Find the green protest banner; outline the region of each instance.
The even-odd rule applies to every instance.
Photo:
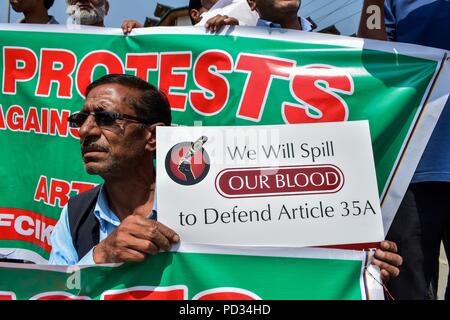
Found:
[[[366,269],[368,259],[367,252],[358,251],[287,248],[276,248],[261,250],[249,248],[232,249],[209,246],[192,246],[180,247],[178,252],[161,253],[155,256],[150,256],[144,263],[129,263],[116,266],[80,267],[45,266],[0,264],[0,300],[21,300],[25,299],[48,300],[74,299],[117,300],[159,300],[163,299],[180,300],[248,300],[345,299],[355,300],[368,299],[383,299],[382,287],[374,280],[378,273]],[[334,256],[328,256],[324,252],[330,253]]]
[[[120,29],[68,29],[62,26],[34,26],[0,25],[0,86],[2,91],[0,104],[0,255],[12,258],[21,258],[45,264],[51,248],[49,238],[52,229],[69,197],[90,188],[102,180],[84,173],[80,154],[77,131],[68,127],[67,117],[82,106],[84,89],[93,80],[107,73],[126,73],[136,75],[158,86],[167,94],[172,106],[174,125],[262,125],[364,120],[369,121],[376,168],[378,186],[386,232],[436,121],[448,96],[449,69],[445,50],[294,31],[248,28],[227,29],[219,35],[206,34],[201,28],[157,28],[141,29],[126,37]]]

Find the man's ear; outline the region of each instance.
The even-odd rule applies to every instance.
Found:
[[[198,22],[200,17],[200,13],[199,10],[195,9],[192,9],[189,13],[190,16],[192,20],[196,23]]]
[[[109,1],[107,0],[105,0],[105,16],[108,15],[109,9]]]
[[[159,126],[165,126],[165,124],[161,122],[153,124],[152,125],[147,127],[147,134],[146,138],[147,140],[146,149],[147,149],[152,152],[154,152],[156,149],[156,127]]]
[[[247,2],[249,5],[252,11],[255,11],[256,9],[256,1],[254,0],[247,0]]]

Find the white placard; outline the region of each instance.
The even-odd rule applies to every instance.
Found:
[[[384,237],[368,121],[354,121],[349,122],[291,125],[229,127],[157,127],[157,190],[158,220],[178,232],[183,242],[211,244],[274,246],[320,246],[380,242]]]

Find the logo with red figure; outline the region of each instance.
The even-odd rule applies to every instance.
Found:
[[[170,178],[175,182],[179,184],[188,186],[190,185],[194,185],[202,181],[208,174],[210,167],[210,158],[203,146],[208,140],[207,136],[202,136],[193,142],[182,142],[177,144],[170,149],[166,156],[165,163],[166,170]]]

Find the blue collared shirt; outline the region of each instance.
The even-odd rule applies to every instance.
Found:
[[[93,257],[93,248],[83,257],[80,259],[73,244],[69,224],[67,203],[62,210],[60,218],[52,232],[51,239],[52,249],[49,260],[49,264],[56,265],[88,265],[95,264]],[[95,206],[94,213],[95,216],[99,222],[99,237],[100,241],[104,240],[107,237],[120,225],[121,221],[114,212],[110,209],[103,186],[102,186]],[[151,215],[149,215],[152,219],[156,219],[156,196]]]
[[[281,28],[282,28],[280,24],[271,22],[272,21],[265,20],[260,18],[259,20],[258,18],[257,25],[255,26],[262,27]],[[302,17],[298,17],[300,24],[302,28],[302,31],[310,32],[313,31],[313,27],[311,23],[306,19]]]

